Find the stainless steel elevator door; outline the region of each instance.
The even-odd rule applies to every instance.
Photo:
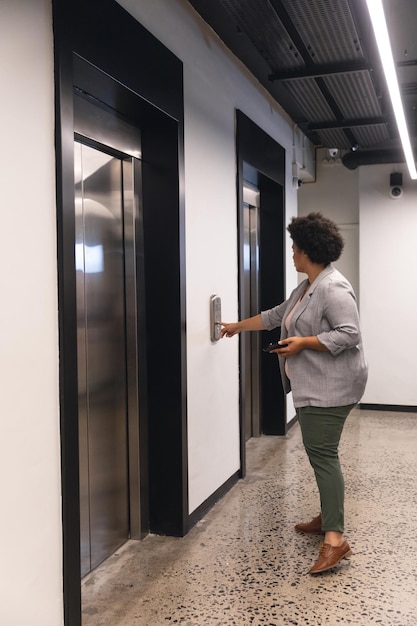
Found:
[[[81,566],[83,575],[98,565],[129,538],[128,438],[127,429],[126,319],[125,276],[123,217],[123,161],[100,150],[76,141],[74,145],[75,157],[76,266],[77,292],[79,418],[81,533]]]
[[[245,182],[243,200],[243,250],[244,286],[242,296],[242,303],[243,307],[242,318],[250,317],[259,313],[259,190]],[[243,416],[245,427],[245,437],[247,441],[252,436],[260,436],[260,364],[259,360],[260,348],[260,342],[259,333],[241,333],[242,383]]]

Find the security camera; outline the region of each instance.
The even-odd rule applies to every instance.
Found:
[[[402,182],[403,177],[401,172],[395,172],[390,175],[390,198],[397,199],[401,197],[403,193]]]
[[[328,149],[330,157],[335,158],[337,157],[339,150],[336,148],[330,148]]]
[[[294,190],[298,190],[301,186],[303,183],[304,182],[300,179],[296,177],[293,177],[292,181],[292,185]]]
[[[403,193],[403,191],[402,187],[398,186],[392,186],[390,190],[390,197],[394,199],[397,199],[401,197]]]

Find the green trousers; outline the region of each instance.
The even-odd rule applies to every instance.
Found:
[[[302,434],[303,441],[310,463],[314,470],[321,500],[322,530],[344,532],[344,480],[339,461],[338,448],[344,424],[349,413],[355,405],[326,408],[309,406],[297,408],[296,410]]]

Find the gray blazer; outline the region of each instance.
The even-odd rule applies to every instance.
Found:
[[[283,386],[286,393],[292,390],[295,407],[311,406],[322,407],[344,406],[357,403],[363,395],[367,379],[367,364],[364,356],[359,323],[359,318],[355,295],[351,285],[343,275],[330,264],[322,271],[309,288],[292,317],[288,333],[285,324],[286,317],[309,284],[307,279],[296,288],[285,302],[261,313],[263,324],[269,330],[281,326],[281,340],[291,336],[316,336],[329,351],[303,350],[296,355],[287,359],[288,377],[285,371],[285,359],[279,356],[279,362]]]

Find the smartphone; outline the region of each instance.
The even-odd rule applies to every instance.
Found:
[[[289,345],[286,343],[278,343],[278,341],[274,341],[276,342],[272,342],[263,348],[264,353],[265,352],[269,352],[276,349],[281,348],[287,347]]]

